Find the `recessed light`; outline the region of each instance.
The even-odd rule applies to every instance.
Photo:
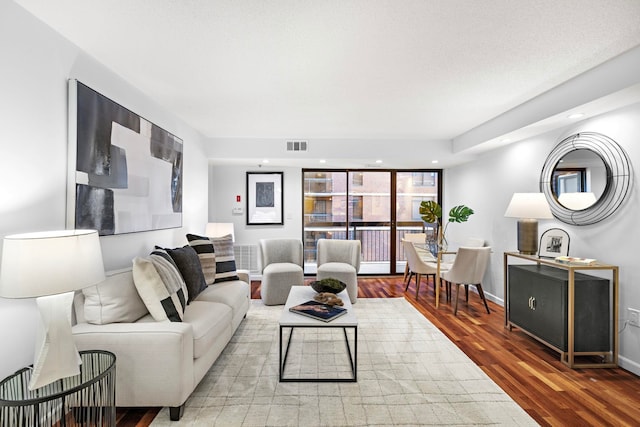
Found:
[[[269,161],[268,159],[267,159],[265,159],[261,162],[265,164],[270,162]]]
[[[436,164],[440,161],[436,160],[432,160],[431,162],[432,164]]]
[[[383,162],[383,161],[379,159],[374,162],[378,164],[384,163]]]
[[[567,117],[570,119],[575,119],[580,118],[584,116],[584,113],[574,113],[570,115]]]
[[[326,163],[326,160],[323,159],[322,158],[319,162],[323,164]]]

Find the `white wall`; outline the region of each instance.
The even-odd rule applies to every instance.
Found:
[[[547,155],[559,141],[574,133],[588,131],[598,132],[610,137],[621,145],[629,155],[632,165],[637,169],[640,164],[640,146],[637,141],[640,134],[640,103],[599,117],[583,121],[557,131],[529,139],[486,154],[472,163],[447,170],[445,174],[445,203],[447,207],[462,203],[469,205],[476,212],[467,223],[453,224],[450,228],[451,238],[460,240],[465,236],[478,235],[486,238],[488,244],[494,248],[489,274],[490,281],[483,285],[486,291],[500,301],[504,298],[503,283],[503,252],[516,250],[516,219],[503,217],[513,192],[538,192],[540,173]],[[628,199],[614,215],[597,224],[586,226],[574,226],[555,220],[540,220],[539,233],[550,228],[559,227],[570,234],[570,255],[597,259],[620,267],[619,330],[627,318],[627,307],[640,308],[640,290],[636,278],[640,276],[640,270],[635,247],[640,238],[637,216],[639,204],[637,179],[633,178],[633,187]],[[627,326],[620,335],[620,365],[640,375],[640,328]]]
[[[87,55],[11,1],[0,0],[0,51],[3,57],[0,72],[0,141],[2,152],[0,159],[0,180],[3,184],[0,200],[0,236],[16,233],[65,228],[67,157],[67,79],[75,78],[184,140],[183,228],[100,238],[106,268],[110,270],[130,266],[132,257],[147,254],[154,244],[172,246],[186,244],[185,233],[203,228],[207,220],[208,164],[204,155],[203,138],[195,131]],[[35,326],[38,318],[34,300],[0,299],[0,379],[32,362]],[[34,259],[34,269],[39,264]]]
[[[282,168],[271,168],[248,165],[242,166],[232,166],[210,165],[209,170],[209,222],[234,222],[236,244],[258,244],[259,238],[269,238],[286,237],[302,239],[302,174],[301,168],[294,167]],[[273,171],[283,172],[284,209],[284,225],[246,225],[246,172],[275,172]],[[232,211],[233,207],[240,207],[244,210],[242,215],[234,215]],[[241,195],[241,203],[236,203],[236,195]]]

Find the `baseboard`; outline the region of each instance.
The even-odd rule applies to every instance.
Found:
[[[640,376],[640,364],[636,362],[621,356],[619,356],[618,359],[618,366],[628,371]]]

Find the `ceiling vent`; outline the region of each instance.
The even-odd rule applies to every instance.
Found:
[[[308,143],[308,141],[287,141],[287,151],[292,151],[296,152],[301,151],[307,151]]]

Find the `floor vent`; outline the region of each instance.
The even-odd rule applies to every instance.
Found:
[[[308,145],[308,141],[287,141],[287,151],[307,151]]]
[[[257,245],[235,245],[234,250],[236,265],[237,269],[249,270],[252,275],[260,274],[258,263],[258,249]]]

